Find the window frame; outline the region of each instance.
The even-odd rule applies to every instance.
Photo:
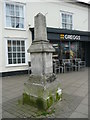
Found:
[[[6,44],[6,67],[10,67],[11,65],[11,67],[18,66],[28,65],[27,60],[27,56],[26,52],[27,54],[26,45],[26,39],[14,38],[5,38]],[[12,64],[9,64],[8,61],[8,43],[7,42],[8,40],[12,41],[16,40],[14,41],[24,41],[25,43],[25,63]]]
[[[63,29],[72,30],[73,30],[73,17],[73,13],[71,12],[64,11],[60,10],[61,22],[61,28]],[[72,29],[70,28],[69,28],[65,27],[64,29],[62,24],[65,24],[63,21],[62,20],[62,14],[65,14],[70,16],[68,17],[72,16],[72,23],[67,23],[69,24],[66,23],[66,25],[70,25],[68,26],[70,27],[71,24],[72,28]]]
[[[5,22],[4,27],[6,29],[19,30],[26,30],[26,20],[25,16],[26,10],[25,12],[26,4],[24,3],[14,2],[10,1],[12,2],[8,1],[5,1],[4,4],[4,24]],[[6,4],[15,5],[21,6],[19,5],[23,6],[23,10],[24,14],[23,19],[24,17],[24,21],[23,25],[24,23],[24,28],[20,28],[12,27],[7,27],[6,20]]]

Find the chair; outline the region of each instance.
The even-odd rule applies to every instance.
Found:
[[[63,62],[64,68],[64,72],[71,71],[72,71],[72,62],[71,64],[70,59],[64,59],[62,60]]]
[[[75,66],[76,64],[78,66],[78,70],[82,69],[80,68],[85,68],[86,64],[86,62],[81,60],[81,58],[76,58],[75,61]]]
[[[75,63],[75,60],[71,59],[70,60],[72,66],[72,70],[75,71],[79,70],[78,69],[78,67]]]
[[[63,74],[64,70],[63,66],[60,65],[60,61],[58,60],[53,60],[53,71],[56,75],[56,73],[61,73],[62,72]]]
[[[78,65],[79,63],[79,66],[80,70],[81,68],[85,68],[86,64],[85,61],[79,61]]]

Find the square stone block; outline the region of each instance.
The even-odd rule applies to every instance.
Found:
[[[51,81],[51,77],[49,75],[49,78],[44,76],[40,77],[42,76],[37,76],[33,75],[24,85],[24,94],[23,99],[24,103],[28,104],[32,103],[30,104],[34,103],[34,105],[38,107],[42,106],[43,109],[47,109],[48,108],[54,103],[59,100],[61,100],[62,96],[62,91],[60,87],[60,82],[56,80],[50,82],[49,80],[47,82],[47,79],[50,79]]]

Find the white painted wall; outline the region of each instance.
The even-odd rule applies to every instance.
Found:
[[[2,72],[2,58],[3,60],[2,55],[2,20],[0,19],[0,72]],[[3,18],[2,17],[2,2],[0,0],[0,18]]]
[[[25,64],[27,65],[24,65],[20,66],[22,65],[14,66],[7,66],[7,61],[6,46],[6,39],[9,38],[25,39],[26,41],[26,49],[28,49],[32,41],[31,36],[31,32],[30,34],[28,23],[27,25],[28,21],[27,23],[27,18],[28,12],[27,5],[25,5],[26,9],[25,14],[26,18],[25,19],[25,30],[10,29],[5,28],[5,18],[4,14],[2,16],[2,22],[3,20],[2,27],[2,45],[1,43],[2,47],[2,52],[3,50],[2,59],[3,59],[2,64],[2,72],[11,71],[21,70],[25,70],[29,67],[26,66],[28,66],[28,62]],[[28,60],[26,61],[30,60],[30,56],[29,53],[26,52],[27,59]],[[2,2],[2,5],[3,13],[5,12],[4,6],[4,2]],[[20,0],[17,0],[18,3]]]
[[[62,28],[61,21],[60,10],[63,11],[67,11],[73,13],[73,29],[77,30],[86,31],[88,30],[88,8],[82,6],[78,6],[74,4],[62,2],[57,3],[59,2],[54,3],[56,2],[51,3],[49,2],[31,2],[31,3],[29,2],[28,6],[30,6],[30,15],[29,13],[30,17],[29,15],[30,19],[30,22],[31,26],[34,26],[34,17],[38,12],[42,12],[45,16],[46,13],[47,25],[49,27]]]
[[[74,4],[66,3],[61,3],[63,2],[57,3],[59,2],[54,3],[46,2],[29,2],[29,0],[7,0],[10,1],[15,1],[19,2],[26,3],[25,8],[26,8],[25,15],[26,16],[25,19],[26,20],[25,25],[25,30],[6,29],[5,26],[5,20],[4,11],[5,13],[4,6],[4,1],[0,2],[0,19],[1,17],[0,24],[0,72],[13,71],[19,70],[23,70],[27,69],[27,64],[23,66],[11,66],[13,67],[6,66],[6,39],[7,37],[14,38],[25,38],[26,40],[26,45],[27,49],[28,49],[32,41],[31,33],[29,29],[29,24],[30,25],[31,25],[30,27],[34,27],[34,16],[38,13],[40,12],[46,15],[47,27],[60,28],[61,28],[61,21],[60,10],[71,12],[73,13],[73,29],[78,30],[84,31],[88,31],[88,8],[82,6],[78,6]],[[27,52],[27,61],[29,61],[30,60],[30,56]]]

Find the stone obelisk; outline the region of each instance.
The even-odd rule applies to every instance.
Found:
[[[41,106],[45,109],[46,109],[52,105],[53,103],[54,102],[60,99],[61,99],[61,90],[59,84],[60,80],[58,83],[55,77],[55,74],[53,74],[53,67],[52,58],[52,54],[55,50],[54,49],[47,39],[46,19],[44,15],[40,13],[38,13],[35,17],[35,21],[34,36],[35,34],[34,38],[35,38],[30,47],[28,50],[29,54],[30,52],[31,60],[31,69],[32,73],[29,78],[29,80],[23,85],[25,86],[24,93],[24,98],[25,98],[25,95],[30,97],[30,101],[35,101],[33,102],[37,104],[38,108],[39,107],[37,101],[41,101],[42,105]],[[25,101],[26,99],[23,99]]]
[[[53,71],[52,58],[52,52],[56,51],[54,49],[47,39],[47,35],[46,22],[45,16],[40,13],[36,15],[35,18],[35,23],[34,34],[34,38],[35,38],[30,47],[28,51],[29,53],[30,51],[31,58],[31,62],[32,74],[42,75],[49,74],[50,72],[50,75]]]

